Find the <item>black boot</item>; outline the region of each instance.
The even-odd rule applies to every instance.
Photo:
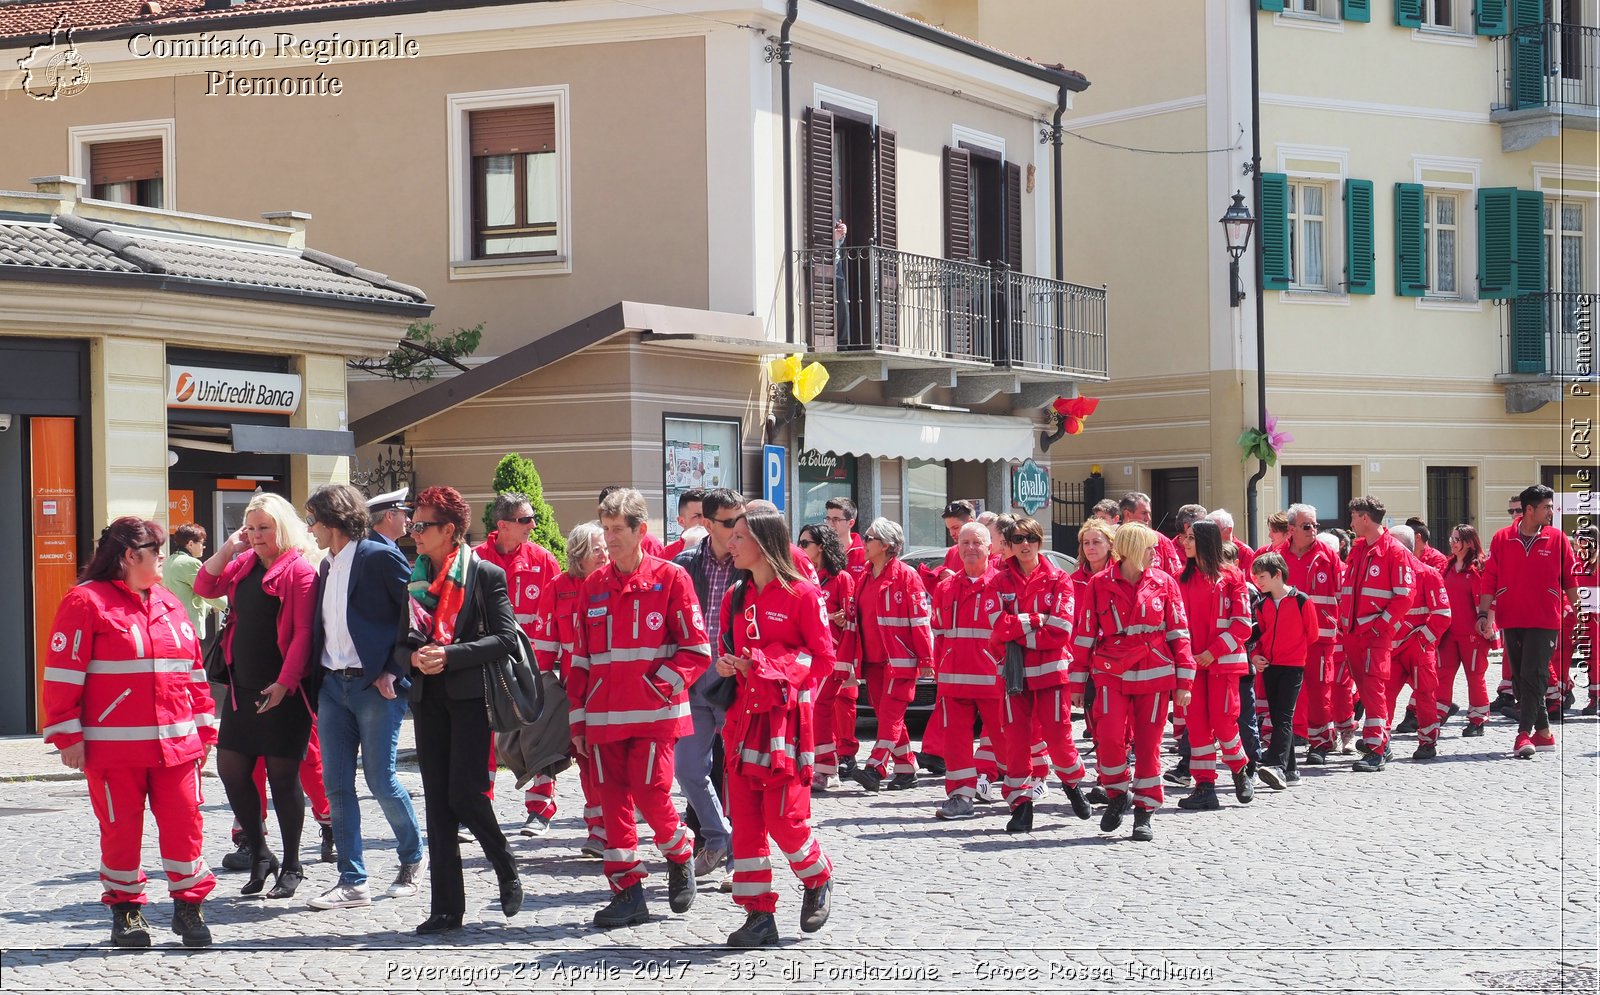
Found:
[[[336,863],[336,853],[333,833],[331,825],[321,825],[320,830],[321,847],[320,860],[324,863]]]
[[[610,929],[641,924],[650,920],[650,916],[643,894],[642,883],[636,882],[630,886],[615,894],[609,904],[595,914],[593,921],[595,926],[602,929]]]
[[[944,777],[947,772],[946,764],[943,758],[922,752],[918,757],[918,766],[936,777]]]
[[[1244,770],[1233,773],[1233,780],[1236,797],[1240,804],[1249,804],[1254,799],[1254,784],[1250,773]]]
[[[1152,812],[1139,808],[1134,815],[1134,823],[1131,835],[1133,841],[1148,842],[1153,840]]]
[[[802,932],[811,933],[818,931],[828,920],[831,909],[831,879],[813,888],[805,888],[803,895],[800,920]]]
[[[254,857],[254,848],[250,842],[241,840],[237,843],[234,851],[224,856],[221,862],[222,869],[230,871],[242,871],[251,869]]]
[[[1210,783],[1201,783],[1196,785],[1190,794],[1178,800],[1177,807],[1187,811],[1214,811],[1220,809],[1220,803],[1217,797],[1214,784]]]
[[[911,789],[917,787],[917,775],[913,772],[907,772],[894,775],[886,787],[888,791],[898,791]]]
[[[523,904],[524,894],[519,877],[514,870],[509,877],[499,881],[499,897],[503,913],[507,919],[518,914]]]
[[[1401,722],[1393,731],[1397,734],[1404,734],[1416,732],[1418,727],[1416,715],[1413,710],[1407,709],[1404,719]]]
[[[1119,828],[1124,814],[1129,806],[1131,799],[1130,794],[1124,790],[1111,795],[1100,824],[1101,832],[1112,832]]]
[[[840,756],[838,764],[838,775],[842,781],[851,780],[853,775],[858,769],[856,758],[853,754],[848,756]]]
[[[1092,814],[1091,806],[1081,789],[1074,785],[1063,785],[1075,816],[1083,821],[1090,818]]]
[[[1098,784],[1087,793],[1086,797],[1089,802],[1096,805],[1105,805],[1109,803],[1110,799],[1104,788]]]
[[[122,948],[148,948],[151,944],[149,926],[142,914],[142,907],[140,903],[123,902],[112,905],[112,941],[114,946]]]
[[[850,777],[870,793],[877,793],[881,788],[882,776],[874,767],[864,766],[854,771]]]
[[[1031,799],[1026,798],[1014,807],[1006,828],[1007,833],[1031,832],[1033,820],[1033,803]]]
[[[685,913],[693,904],[696,893],[696,881],[692,860],[681,863],[669,863],[668,890],[669,906],[673,913]]]
[[[204,920],[200,903],[176,900],[171,930],[180,937],[185,947],[200,948],[210,946],[212,942],[212,935]]]
[[[780,940],[774,914],[770,913],[749,911],[744,925],[729,935],[726,945],[736,948],[751,948],[776,946]]]

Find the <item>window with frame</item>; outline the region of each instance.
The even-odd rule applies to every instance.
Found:
[[[1425,196],[1424,245],[1427,279],[1425,296],[1448,297],[1460,297],[1458,252],[1459,238],[1458,224],[1460,204],[1459,194],[1448,191],[1427,191]]]
[[[99,200],[159,209],[164,206],[163,150],[161,138],[141,138],[132,140],[97,142],[87,146],[91,198]]]
[[[1426,471],[1427,499],[1427,519],[1430,535],[1429,544],[1440,551],[1449,554],[1449,534],[1459,524],[1475,524],[1471,516],[1470,497],[1472,486],[1472,470],[1468,467],[1428,467]]]
[[[1586,253],[1585,211],[1583,202],[1575,200],[1557,200],[1546,197],[1543,207],[1543,222],[1547,262],[1546,275],[1550,291],[1558,293],[1581,293],[1588,292],[1590,282],[1584,264]]]
[[[559,226],[562,204],[562,166],[557,147],[555,103],[547,103],[469,111],[469,124],[472,188],[472,259],[516,257],[553,257],[559,254],[561,242]]]
[[[1463,12],[1459,9],[1461,0],[1421,0],[1421,27],[1425,30],[1452,33],[1465,33],[1471,31],[1472,25],[1469,17],[1463,16]]]
[[[1284,6],[1285,12],[1327,19],[1338,19],[1340,15],[1340,0],[1289,0]]]
[[[1289,242],[1291,289],[1318,290],[1329,289],[1327,273],[1328,217],[1329,188],[1327,184],[1294,180],[1288,184]]]
[[[1352,495],[1352,472],[1349,466],[1287,466],[1282,468],[1283,487],[1286,499],[1285,504],[1304,503],[1316,508],[1320,522],[1327,528],[1347,522],[1347,507]]]

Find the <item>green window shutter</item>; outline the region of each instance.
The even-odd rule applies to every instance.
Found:
[[[1513,247],[1515,270],[1513,289],[1517,295],[1545,293],[1548,289],[1546,278],[1545,242],[1543,228],[1543,196],[1542,191],[1514,190],[1512,196],[1513,208]]]
[[[1261,174],[1260,213],[1260,233],[1257,250],[1262,254],[1265,289],[1287,290],[1291,280],[1289,233],[1288,177],[1284,174]]]
[[[1514,30],[1510,39],[1510,108],[1515,109],[1541,107],[1546,105],[1546,77],[1548,57],[1546,50],[1546,31],[1536,26]]]
[[[1395,183],[1395,221],[1396,295],[1404,297],[1422,297],[1426,291],[1427,276],[1425,231],[1426,205],[1424,189],[1420,184]]]
[[[1284,0],[1258,0],[1258,6],[1259,10],[1267,12],[1282,12],[1284,9]]]
[[[1544,12],[1545,4],[1544,0],[1508,0],[1510,6],[1511,18],[1510,28],[1514,29],[1541,25],[1545,19]]]
[[[1513,239],[1515,213],[1514,196],[1517,192],[1514,188],[1485,188],[1478,191],[1478,224],[1479,296],[1485,299],[1507,299],[1514,296],[1516,269]]]
[[[1370,0],[1343,0],[1342,9],[1343,20],[1357,22],[1371,22]]]
[[[1422,25],[1423,4],[1424,0],[1394,0],[1394,13],[1395,23],[1399,26],[1413,28],[1418,28]]]
[[[1510,364],[1512,373],[1547,373],[1547,364],[1545,322],[1545,303],[1547,299],[1543,294],[1532,294],[1515,298],[1509,303],[1510,337]]]
[[[1346,258],[1346,278],[1347,292],[1351,294],[1375,294],[1374,216],[1373,212],[1374,186],[1371,180],[1348,179],[1345,184]]]
[[[1477,34],[1487,36],[1502,36],[1508,33],[1509,23],[1508,0],[1475,0],[1475,30]]]

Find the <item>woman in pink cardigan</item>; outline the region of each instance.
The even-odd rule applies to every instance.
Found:
[[[305,810],[296,776],[311,736],[312,712],[299,687],[310,666],[316,571],[306,552],[311,547],[305,527],[292,505],[276,494],[260,493],[247,506],[244,526],[232,534],[195,577],[195,593],[207,597],[227,596],[232,611],[221,637],[228,666],[230,691],[226,704],[219,704],[218,773],[250,854],[250,878],[240,893],[247,895],[261,894],[269,876],[277,877],[266,898],[291,897],[304,877],[298,852]],[[264,842],[262,799],[252,778],[255,767],[262,757],[271,786],[284,850],[282,866]]]

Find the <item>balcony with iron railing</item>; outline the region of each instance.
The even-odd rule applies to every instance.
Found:
[[[1106,291],[1009,271],[1004,265],[991,266],[869,246],[847,246],[833,249],[799,251],[797,258],[803,278],[802,301],[808,344],[813,352],[880,358],[890,367],[943,365],[960,367],[964,372],[1015,371],[1023,380],[1107,379]]]
[[[1600,28],[1573,24],[1549,22],[1515,29],[1497,41],[1497,100],[1491,109],[1491,119],[1502,126],[1502,151],[1520,151],[1561,133],[1562,128],[1593,131],[1600,130]]]
[[[1599,386],[1584,388],[1577,384],[1596,381],[1595,350],[1595,317],[1596,293],[1550,293],[1525,295],[1502,302],[1501,374],[1495,379],[1507,387],[1507,411],[1527,412],[1567,396],[1594,398]]]

